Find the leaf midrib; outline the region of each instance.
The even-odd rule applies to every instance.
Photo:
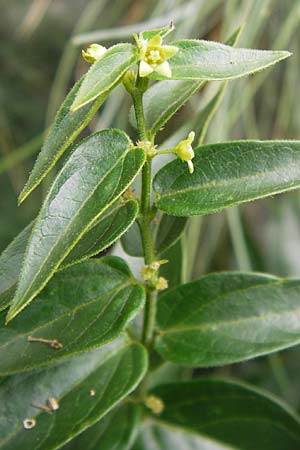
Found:
[[[281,313],[272,313],[268,315],[262,315],[251,317],[242,318],[233,320],[229,320],[221,322],[211,323],[204,323],[206,324],[188,326],[184,327],[184,326],[176,328],[172,328],[161,330],[158,332],[161,337],[167,334],[176,334],[176,333],[199,330],[206,330],[212,328],[217,332],[216,328],[220,329],[226,327],[230,325],[236,325],[247,322],[254,322],[267,320],[275,318],[281,318],[287,316],[291,314],[300,313],[300,306],[299,309],[294,309]]]
[[[262,175],[267,176],[281,169],[283,167],[280,165],[276,166],[273,166],[272,170],[268,170],[260,172],[258,170],[255,174],[240,176],[232,178],[228,178],[220,180],[214,180],[206,183],[200,184],[186,188],[175,190],[175,189],[169,192],[160,194],[160,198],[157,200],[159,201],[164,198],[169,197],[175,195],[179,195],[191,192],[204,190],[212,187],[215,188],[221,188],[225,186],[235,184],[239,179],[243,184],[245,180],[254,178],[258,178]],[[299,165],[294,163],[288,164],[290,165],[285,164],[284,167],[285,169],[293,167],[299,167]],[[184,173],[180,173],[176,179],[172,183],[173,186],[177,181]],[[296,182],[294,181],[291,183],[288,184],[291,185]],[[172,189],[172,187],[168,187],[167,189]],[[229,151],[226,149],[222,151]],[[251,152],[251,150],[248,151]]]
[[[127,348],[128,348],[133,344],[124,344],[119,347],[119,348],[114,350],[111,352],[106,354],[103,359],[99,362],[99,364],[94,367],[88,375],[84,375],[77,380],[73,384],[69,386],[67,390],[63,392],[60,396],[60,398],[62,398],[69,394],[72,390],[76,389],[81,383],[93,373],[96,371],[103,365],[111,358],[112,358],[118,353],[123,351]],[[7,443],[13,437],[22,429],[22,426],[18,427],[2,441],[0,441],[0,446],[3,444]],[[37,412],[37,414],[33,417],[38,418],[41,414],[45,414],[47,413],[40,411],[42,412]],[[52,415],[55,416],[55,414]]]
[[[43,328],[51,325],[58,321],[62,320],[71,314],[69,313],[75,314],[79,311],[88,307],[94,303],[98,302],[103,297],[107,297],[109,298],[132,284],[131,280],[129,280],[125,283],[123,283],[102,294],[85,303],[78,305],[74,308],[66,311],[52,320],[44,323],[43,324],[24,333],[20,333],[11,339],[5,341],[1,346],[0,342],[0,351],[12,343],[27,336],[30,332],[31,334],[35,333]],[[68,348],[65,345],[64,348]]]
[[[75,220],[81,212],[82,210],[95,193],[99,186],[110,174],[117,166],[120,163],[124,162],[125,158],[130,150],[129,149],[129,139],[128,144],[127,151],[123,153],[114,165],[105,174],[99,181],[91,193],[82,204],[75,214],[72,219],[64,230],[64,237],[71,225],[73,225]],[[60,264],[76,245],[80,239],[85,233],[88,228],[95,222],[104,211],[108,209],[115,199],[107,203],[103,208],[94,218],[84,229],[79,235],[78,238],[69,248],[58,261],[47,280],[50,278]],[[44,260],[42,264],[24,293],[22,297],[23,298],[26,296],[47,262],[50,256],[52,256],[53,251],[59,243],[62,238],[61,236],[53,243],[52,250]],[[37,219],[33,228],[24,257],[25,261],[27,257],[30,244],[32,235],[33,236],[36,226],[41,215]],[[22,307],[19,311],[20,312],[30,301],[29,299]],[[111,196],[111,198],[119,185],[119,180]],[[31,299],[35,296],[36,292],[33,293]],[[121,163],[121,174],[123,165]],[[14,300],[11,305],[12,307],[14,304]],[[43,286],[45,286],[45,282]]]

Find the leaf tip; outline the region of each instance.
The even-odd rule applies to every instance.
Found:
[[[70,112],[74,112],[80,108],[81,107],[80,103],[79,105],[75,102],[71,105],[70,110]]]
[[[280,51],[281,59],[285,59],[293,55],[293,53],[289,51]]]
[[[16,312],[15,312],[10,308],[6,316],[5,323],[5,325],[8,325],[9,321],[10,323],[12,319],[16,316]]]
[[[17,206],[19,207],[25,200],[29,194],[29,192],[27,192],[26,186],[25,186],[19,195],[17,201]]]

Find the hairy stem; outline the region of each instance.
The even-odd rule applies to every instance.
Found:
[[[148,265],[152,263],[155,259],[155,255],[154,246],[151,229],[152,216],[151,211],[151,190],[152,186],[151,173],[151,158],[148,157],[142,169],[141,191],[140,214],[140,221],[139,225],[142,240],[145,264]],[[153,337],[155,322],[157,295],[157,291],[146,284],[146,301],[142,333],[142,340],[144,344],[151,345]],[[143,141],[149,140],[143,108],[143,90],[141,86],[142,81],[138,76],[136,84],[136,88],[133,90],[132,95],[138,129],[139,139]]]

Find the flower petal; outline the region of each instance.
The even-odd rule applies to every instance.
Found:
[[[190,159],[188,162],[187,160],[188,168],[191,175],[194,171],[194,166],[192,161]]]
[[[165,59],[168,59],[175,55],[178,51],[179,50],[178,47],[170,45],[163,45],[162,48],[162,52]]]
[[[146,62],[142,60],[140,63],[139,68],[139,76],[141,77],[145,77],[152,73],[154,69],[147,63]]]
[[[159,35],[157,35],[148,40],[148,46],[160,46],[162,42],[162,37]]]
[[[187,141],[188,144],[192,144],[192,143],[194,140],[195,136],[195,132],[193,131],[191,131],[188,136]]]
[[[163,76],[170,78],[172,74],[170,66],[168,62],[166,61],[156,67],[155,69],[155,73],[156,72]]]

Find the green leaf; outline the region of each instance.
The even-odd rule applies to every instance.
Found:
[[[186,40],[173,41],[169,44],[179,48],[179,50],[169,61],[172,73],[172,79],[179,80],[226,80],[238,78],[254,73],[273,65],[281,60],[285,59],[292,54],[286,51],[271,51],[236,48],[221,43],[203,40]],[[154,79],[167,79],[167,78],[155,72],[149,76]]]
[[[229,450],[229,446],[224,446],[216,442],[205,437],[200,436],[182,429],[164,424],[151,423],[144,426],[132,450],[168,450],[172,449],[189,450]]]
[[[138,405],[130,404],[129,403],[113,410],[100,421],[85,431],[61,449],[66,450],[100,450],[128,450],[131,448],[136,436],[141,419],[141,411]]]
[[[193,117],[188,122],[183,125],[163,143],[164,148],[169,148],[175,146],[181,140],[185,139],[191,130],[195,130],[196,136],[195,142],[198,141],[198,145],[202,145],[210,122],[221,101],[226,86],[226,82],[224,82],[219,89],[216,95],[209,101],[205,107],[194,113]],[[226,42],[227,45],[235,46],[239,38],[242,29],[240,26],[229,38]],[[190,83],[190,87],[193,84],[203,88],[207,82],[205,81],[198,82],[188,81],[181,81],[182,85]],[[161,108],[158,97],[156,102],[152,99],[151,99],[154,108],[156,103]],[[167,81],[159,82],[162,83],[175,83],[174,81]],[[170,98],[166,100],[171,103],[172,99],[170,94]],[[176,92],[173,96],[176,103]],[[147,96],[148,90],[144,97],[145,98]],[[159,85],[157,82],[154,86]],[[173,84],[174,88],[177,84]],[[134,114],[129,118],[134,117]]]
[[[109,48],[100,59],[93,64],[87,73],[76,97],[71,107],[71,111],[75,111],[95,99],[100,95],[104,94],[114,88],[124,74],[131,66],[137,62],[138,58],[136,48],[130,44],[118,44]]]
[[[156,252],[159,254],[163,253],[176,243],[181,236],[185,228],[187,222],[187,218],[183,217],[177,217],[171,216],[164,214],[161,218],[156,233],[156,237],[155,244]]]
[[[72,154],[56,178],[49,193],[46,198],[36,222],[27,248],[17,291],[8,314],[9,321],[20,312],[43,288],[66,257],[84,234],[95,222],[99,217],[122,193],[131,183],[141,168],[146,158],[143,149],[131,149],[131,142],[125,133],[114,129],[101,131],[90,136],[81,142]]]
[[[136,221],[133,224],[128,230],[121,238],[122,247],[127,254],[134,257],[142,257],[144,253],[143,252],[143,248],[139,227]]]
[[[0,376],[32,369],[38,367],[49,365],[58,360],[103,345],[119,336],[127,325],[137,313],[144,303],[144,289],[133,278],[126,263],[118,257],[106,257],[101,259],[86,261],[57,274],[39,295],[34,303],[27,308],[11,323],[5,326],[5,312],[0,313]],[[54,349],[49,345],[42,342],[28,342],[28,337],[56,340],[63,346],[59,349]]]
[[[81,78],[74,86],[62,104],[56,116],[53,124],[46,138],[40,153],[38,156],[33,169],[28,180],[19,197],[19,204],[23,202],[27,197],[41,182],[54,166],[58,160],[80,133],[87,125],[97,110],[106,99],[106,95],[102,95],[92,103],[75,112],[70,112],[70,108],[85,78]]]
[[[130,344],[111,353],[111,346],[78,356],[70,361],[58,365],[46,371],[33,372],[8,378],[0,384],[0,414],[2,418],[0,428],[0,450],[20,449],[25,450],[53,450],[57,449],[81,432],[95,423],[105,415],[137,386],[143,377],[147,368],[147,355],[145,349],[139,344]],[[44,404],[48,397],[54,397],[58,400],[60,408],[51,414],[44,412],[32,407],[31,403]],[[29,430],[23,427],[24,418],[35,418],[36,422],[35,427]],[[92,389],[94,395],[89,394]]]
[[[13,240],[0,256],[0,311],[6,308],[11,301],[15,293],[16,285],[20,272],[26,246],[33,226],[33,221]]]
[[[151,134],[156,134],[170,119],[193,95],[197,91],[204,85],[203,81],[199,82],[187,81],[166,80],[156,83],[147,90],[143,98],[144,113],[147,128]],[[130,121],[133,126],[136,127],[136,121],[133,108],[131,108],[130,115]]]
[[[233,272],[208,275],[203,277],[199,280],[178,287],[160,297],[157,314],[158,333],[155,348],[167,360],[184,365],[205,367],[222,365],[244,360],[293,346],[300,342],[300,306],[299,302],[300,288],[300,280],[285,280],[274,277],[255,274],[246,274]]]
[[[174,30],[174,26],[172,22],[167,26],[162,28],[161,28],[150,30],[143,31],[140,33],[140,37],[143,39],[148,40],[154,37],[155,36],[159,35],[163,38],[168,35],[168,34]]]
[[[298,188],[300,184],[300,141],[238,141],[205,145],[196,149],[193,161],[195,170],[193,174],[189,173],[186,164],[178,160],[173,161],[165,166],[159,171],[154,179],[154,189],[158,195],[156,203],[159,208],[171,215],[184,216],[199,215],[212,213],[234,205]]]
[[[109,208],[81,238],[60,266],[58,270],[62,270],[69,266],[95,255],[99,253],[114,243],[131,225],[138,213],[138,203],[134,200],[130,200],[123,203],[119,203]],[[33,221],[26,229],[21,232],[0,256],[0,311],[6,308],[11,302],[15,294],[16,288],[24,257],[26,248],[33,226]]]
[[[87,231],[71,251],[62,264],[63,268],[77,263],[92,256],[96,255],[111,245],[125,233],[132,225],[138,214],[139,208],[137,201],[133,200],[129,200],[124,203],[120,203],[115,206],[113,205],[106,213],[102,214],[95,224]]]
[[[248,450],[260,449],[265,450],[298,450],[300,446],[300,421],[289,409],[272,397],[260,391],[241,384],[219,379],[207,379],[204,378],[190,382],[166,384],[155,388],[152,393],[160,398],[166,406],[158,420],[166,424],[194,433],[200,437],[208,438],[229,448]]]
[[[152,227],[155,238],[155,252],[158,254],[162,254],[177,242],[184,230],[187,219],[185,218],[163,215],[160,220],[158,225],[153,223]],[[134,257],[143,257],[143,247],[138,224],[136,221],[122,237],[121,240],[122,245],[127,254]]]
[[[203,87],[206,83],[205,81],[186,81],[166,80],[155,84],[148,89],[143,97],[144,113],[147,127],[150,131],[153,134],[157,133],[170,119],[194,94],[198,90]],[[232,34],[226,43],[229,45],[235,45],[241,33],[241,26]],[[136,121],[133,107],[131,108],[130,115],[130,121],[133,126],[136,127]]]
[[[194,121],[196,129],[196,141],[199,146],[203,144],[207,131],[209,125],[214,115],[217,110],[224,95],[225,89],[227,85],[227,82],[224,82],[214,96],[200,112],[199,114],[195,114],[196,118],[196,122]],[[235,47],[240,37],[243,27],[238,27],[229,37],[224,44]]]

